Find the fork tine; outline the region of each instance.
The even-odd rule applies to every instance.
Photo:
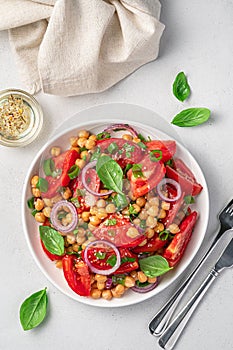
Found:
[[[231,204],[226,210],[225,212],[230,214],[231,215],[233,211],[233,204]]]

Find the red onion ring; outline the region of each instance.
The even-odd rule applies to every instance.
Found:
[[[51,215],[50,216],[51,222],[55,229],[63,233],[67,233],[70,232],[75,229],[78,223],[78,217],[76,209],[73,204],[65,200],[61,200],[54,205],[51,211]],[[63,226],[57,216],[57,213],[60,208],[64,206],[67,207],[68,207],[72,215],[72,217],[73,219],[71,223],[66,226]]]
[[[112,193],[114,192],[111,190],[107,192],[102,193],[96,192],[90,189],[86,181],[86,174],[89,169],[95,167],[97,163],[97,161],[96,160],[86,164],[84,168],[82,169],[81,178],[82,183],[85,189],[90,193],[95,196],[101,197],[109,195]]]
[[[178,200],[181,196],[182,193],[180,184],[174,180],[169,178],[163,178],[157,186],[157,190],[158,194],[162,200],[169,202],[173,202]],[[176,188],[177,194],[175,197],[171,198],[165,197],[162,191],[162,190],[163,185],[170,184],[171,184],[172,185]]]
[[[97,274],[106,275],[110,275],[116,271],[119,267],[121,263],[121,259],[119,251],[114,244],[104,240],[98,240],[96,241],[90,242],[86,247],[84,251],[84,260],[91,270],[93,272]],[[99,244],[103,244],[111,248],[115,252],[116,256],[116,264],[111,269],[103,270],[98,269],[94,267],[91,263],[88,258],[88,249],[92,247],[93,245],[97,245]]]
[[[146,285],[148,286],[143,287],[139,287],[135,285],[136,286],[129,288],[135,292],[142,293],[146,293],[154,289],[158,284],[158,279],[157,277],[156,282]]]
[[[121,123],[117,124],[113,124],[106,128],[103,132],[110,132],[115,130],[116,129],[121,129],[129,131],[132,135],[132,136],[137,137],[138,137],[138,134],[136,130],[132,127],[127,124],[122,124],[124,123],[120,124]]]

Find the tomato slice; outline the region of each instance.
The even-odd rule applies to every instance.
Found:
[[[48,183],[48,191],[42,194],[44,198],[51,198],[56,195],[59,188],[59,187],[68,185],[70,181],[68,174],[69,169],[75,164],[75,160],[79,157],[79,153],[75,150],[69,150],[65,152],[64,152],[58,156],[52,158],[54,162],[55,168],[56,169],[61,169],[62,171],[61,175],[59,177],[55,178],[51,176],[46,176],[46,179]]]
[[[119,248],[121,259],[121,264],[119,268],[113,273],[116,274],[122,274],[127,273],[134,270],[138,269],[139,265],[138,263],[138,259],[136,255],[132,253],[129,249],[125,248]]]
[[[164,165],[161,161],[157,161],[155,162],[151,161],[149,154],[148,154],[138,163],[141,165],[141,169],[143,174],[143,177],[135,177],[133,173],[132,168],[127,172],[127,176],[130,181],[131,189],[133,196],[137,198],[143,196],[158,185],[159,182],[161,181],[165,174],[166,169],[165,169]]]
[[[165,227],[169,227],[174,221],[175,218],[183,204],[183,200],[184,200],[185,193],[183,192],[181,196],[177,201],[173,202],[170,204],[170,208],[166,216],[163,220]]]
[[[176,151],[176,142],[172,140],[166,140],[162,141],[158,140],[153,140],[151,141],[145,142],[145,144],[147,147],[149,151],[158,150],[162,151],[162,159],[161,157],[162,162],[166,162],[171,159],[174,155]]]
[[[197,219],[197,213],[198,212],[194,211],[185,218],[182,222],[180,226],[180,232],[179,232],[175,235],[173,239],[166,249],[163,255],[168,261],[170,266],[175,266],[180,260],[183,255],[189,241],[191,237],[193,229]]]
[[[78,176],[77,178],[70,183],[70,188],[73,192],[72,199],[77,198],[79,205],[79,207],[77,207],[77,212],[80,213],[87,210],[95,203],[95,199],[96,197],[94,196],[86,190],[84,188],[81,178],[81,176]],[[95,169],[88,169],[86,175],[86,181],[88,185],[91,190],[98,193],[100,189],[100,180],[97,174]]]
[[[112,269],[112,267],[115,265],[111,265],[110,262],[111,258],[117,257],[113,249],[109,250],[104,249],[106,248],[98,247],[91,247],[93,248],[89,248],[88,251],[87,256],[88,260],[92,266],[93,267],[99,270],[104,270],[106,271]],[[84,249],[82,252],[82,256],[84,259]]]
[[[112,214],[105,220],[92,232],[95,237],[99,239],[104,239],[116,245],[114,246],[127,248],[136,246],[142,242],[145,238],[144,234],[138,233],[139,234],[135,237],[130,236],[128,232],[129,229],[135,227],[128,219],[124,218],[120,215]],[[108,225],[111,221],[116,223],[113,225]]]
[[[198,195],[202,190],[203,189],[202,185],[197,182],[194,175],[181,159],[175,159],[173,163],[173,167],[172,167],[168,165],[166,167],[166,176],[172,179],[173,179],[179,183],[182,189],[186,194],[186,195],[190,194],[194,196]]]
[[[167,240],[162,240],[160,239],[158,234],[157,233],[151,238],[150,238],[144,246],[137,246],[137,247],[133,249],[133,252],[137,254],[148,252],[155,252],[159,250],[164,247],[167,242]]]
[[[97,146],[100,147],[101,152],[104,153],[109,154],[113,159],[117,161],[122,168],[123,168],[128,164],[132,164],[137,163],[142,159],[145,152],[145,150],[139,146],[138,147],[137,143],[131,141],[127,141],[121,138],[111,138],[107,139],[101,140],[97,142]]]
[[[63,266],[63,270],[65,278],[68,284],[72,290],[76,293],[81,296],[90,296],[91,286],[91,281],[90,274],[88,268],[88,267],[84,261],[74,255],[65,255],[62,260]]]

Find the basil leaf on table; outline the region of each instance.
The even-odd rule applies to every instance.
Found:
[[[118,193],[123,194],[122,192],[123,182],[123,172],[119,164],[110,157],[105,155],[104,155],[100,157],[99,157],[97,161],[96,168],[97,174],[100,179],[104,185],[107,189],[112,190]]]
[[[169,265],[166,259],[163,257],[159,255],[155,255],[153,256],[147,257],[139,260],[139,264],[141,269],[147,277],[152,278],[159,276],[167,272],[173,268],[171,267],[169,267]]]
[[[62,236],[54,229],[49,226],[39,226],[40,237],[45,247],[50,253],[61,256],[62,255],[64,254],[64,240]]]
[[[29,330],[38,326],[44,319],[46,315],[48,300],[47,294],[46,292],[46,288],[33,294],[26,299],[25,300],[22,304],[20,308],[20,321],[22,326],[24,330]]]
[[[209,119],[211,113],[209,109],[202,107],[198,108],[193,108],[185,109],[175,116],[171,122],[173,124],[180,127],[190,127],[199,125],[205,122]]]
[[[185,76],[184,72],[179,72],[175,79],[175,80],[173,84],[173,93],[176,98],[182,102],[188,98],[190,94],[190,87],[187,81],[186,74]]]

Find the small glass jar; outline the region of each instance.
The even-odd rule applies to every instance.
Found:
[[[35,98],[31,95],[23,90],[13,89],[9,89],[0,91],[0,145],[11,147],[15,147],[24,146],[30,143],[35,140],[39,133],[42,127],[43,121],[43,113],[41,108],[39,104]]]

